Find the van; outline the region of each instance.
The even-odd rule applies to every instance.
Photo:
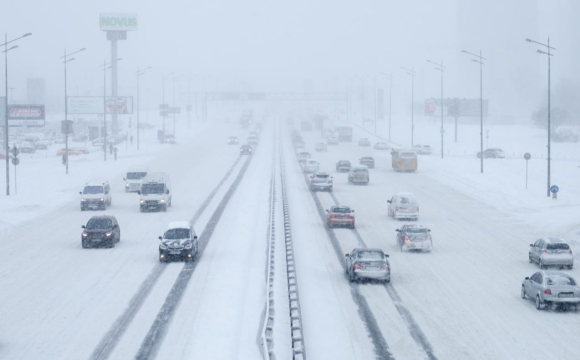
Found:
[[[314,173],[319,171],[319,162],[316,160],[312,159],[308,159],[304,164],[304,165],[303,169],[304,173]]]
[[[395,171],[413,171],[413,172],[417,170],[417,154],[415,150],[399,149],[393,149],[391,153],[392,157],[392,166]]]
[[[418,220],[419,214],[419,206],[417,198],[414,194],[410,193],[401,192],[393,196],[391,200],[388,200],[389,205],[388,210],[388,215],[393,217],[395,219],[405,219]]]
[[[80,206],[82,212],[89,209],[98,210],[105,210],[107,206],[111,206],[112,202],[111,190],[107,181],[102,183],[88,183],[84,186],[83,191],[79,192],[80,196]]]
[[[143,179],[140,190],[137,191],[140,196],[140,212],[157,211],[167,211],[167,208],[172,205],[172,189],[169,176],[165,173],[148,173],[146,177]]]
[[[348,177],[348,183],[351,184],[361,184],[368,185],[369,181],[369,176],[368,167],[364,165],[352,165],[349,172]]]
[[[148,172],[148,168],[144,166],[133,166],[128,169],[125,177],[123,179],[125,182],[125,192],[136,192],[140,190],[143,179],[147,176]]]

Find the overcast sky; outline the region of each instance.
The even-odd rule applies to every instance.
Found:
[[[360,82],[360,76],[377,76],[381,71],[394,75],[393,101],[397,103],[409,102],[410,79],[399,67],[414,68],[417,73],[415,99],[440,97],[440,74],[425,60],[442,61],[447,67],[445,89],[446,96],[479,97],[479,70],[460,49],[477,52],[481,49],[487,60],[484,69],[484,97],[489,98],[495,113],[527,116],[544,95],[547,83],[547,58],[535,53],[537,47],[523,41],[527,36],[543,42],[549,36],[557,50],[553,62],[553,82],[565,78],[578,79],[576,64],[580,59],[577,41],[580,28],[575,21],[580,6],[576,0],[381,0],[373,1],[315,0],[271,1],[263,0],[166,0],[162,1],[122,0],[79,1],[75,0],[4,0],[0,17],[0,30],[8,33],[9,40],[31,31],[34,36],[18,41],[19,48],[9,53],[10,87],[16,87],[14,98],[23,99],[27,77],[45,77],[47,82],[47,92],[54,96],[63,94],[63,67],[59,59],[66,47],[68,52],[87,47],[69,66],[69,85],[73,95],[99,95],[102,90],[102,73],[99,66],[105,59],[110,60],[110,44],[99,27],[100,12],[138,13],[139,30],[128,34],[128,40],[119,42],[119,95],[134,95],[136,82],[134,74],[138,66],[154,68],[142,80],[154,104],[159,103],[162,74],[208,75],[208,87],[212,90],[238,90],[243,82],[253,90],[301,91],[304,79],[313,79],[315,91],[328,91],[329,84],[342,90],[348,78]],[[179,91],[185,91],[185,80],[177,84]],[[197,77],[191,87],[199,89]]]

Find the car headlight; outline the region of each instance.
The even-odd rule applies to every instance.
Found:
[[[165,203],[165,201],[166,200],[162,199],[161,198],[160,203]]]
[[[128,187],[130,186],[127,182],[125,186]]]
[[[186,249],[191,249],[192,247],[192,243],[190,242],[186,243],[184,245],[185,250]]]
[[[84,202],[86,200],[83,198],[82,197],[81,202]]]
[[[144,204],[144,200],[140,200],[140,204]]]
[[[82,237],[86,237],[89,235],[85,233],[84,234],[83,232]]]
[[[102,202],[105,200],[102,198],[99,200]]]
[[[159,248],[162,250],[166,250],[167,248],[167,246],[166,245],[162,243],[163,244],[160,244]]]
[[[106,235],[106,237],[110,237],[112,234],[112,232],[108,232],[104,235]]]

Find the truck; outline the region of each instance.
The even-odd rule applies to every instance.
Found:
[[[338,133],[338,137],[339,141],[348,142],[352,141],[353,130],[351,127],[345,126],[340,126],[335,128]]]

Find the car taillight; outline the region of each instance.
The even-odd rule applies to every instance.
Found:
[[[329,183],[333,183],[333,180],[329,180]]]
[[[331,214],[330,217],[331,218],[333,219],[338,217],[339,216],[335,214]]]
[[[569,253],[569,254],[573,254],[572,250],[570,248]]]
[[[395,211],[399,211],[398,205],[395,209]]]
[[[405,242],[410,243],[411,241],[411,239],[409,237],[405,236],[404,239]]]
[[[381,266],[381,270],[390,270],[390,266],[386,264],[385,264]]]
[[[545,249],[541,252],[543,253],[547,253],[547,250]]]
[[[552,289],[546,289],[545,291],[544,289],[544,294],[548,295],[552,295],[551,290]]]
[[[362,269],[362,265],[358,264],[353,264],[353,269]]]
[[[417,212],[419,212],[419,207],[417,207]]]
[[[429,239],[432,243],[432,238],[433,237],[429,236]]]
[[[354,216],[352,215],[347,215],[348,219],[354,219]]]

